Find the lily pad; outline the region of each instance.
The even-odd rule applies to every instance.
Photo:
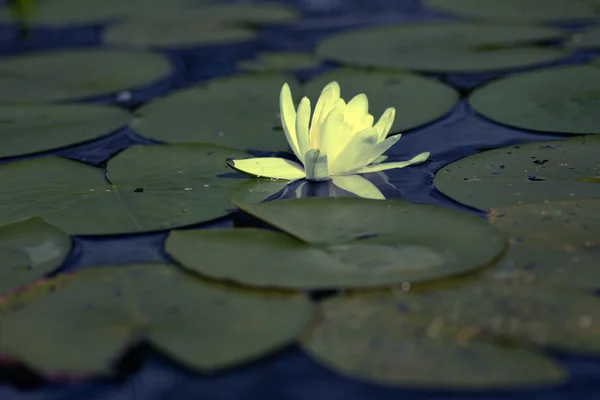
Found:
[[[388,107],[395,107],[396,115],[391,131],[393,133],[414,128],[440,118],[451,110],[459,99],[459,94],[451,87],[436,80],[409,73],[376,71],[366,71],[347,69],[339,69],[325,73],[311,80],[305,87],[305,91],[310,99],[317,99],[324,86],[334,80],[340,84],[342,97],[348,100],[360,93],[365,93],[369,100],[369,111],[377,120]]]
[[[578,134],[600,134],[600,116],[597,111],[600,106],[600,65],[592,64],[564,67],[557,67],[528,72],[495,81],[475,91],[469,98],[470,105],[478,112],[496,122],[519,128],[543,132]]]
[[[600,152],[600,136],[588,136],[548,142],[540,142],[485,151],[459,160],[439,169],[434,179],[434,186],[444,194],[463,204],[484,210],[494,207],[524,203],[579,198],[600,197],[600,170],[598,159]]]
[[[568,48],[575,49],[596,49],[600,48],[600,26],[594,26],[579,32],[574,33],[569,40],[565,43]]]
[[[557,384],[566,381],[566,373],[558,363],[546,356],[523,349],[481,342],[462,340],[456,335],[444,331],[434,332],[425,324],[403,313],[393,299],[384,300],[336,297],[322,302],[320,308],[323,315],[322,322],[302,338],[302,347],[316,361],[344,375],[379,384],[418,388],[475,389],[502,389]]]
[[[230,171],[224,161],[228,157],[244,157],[248,154],[210,145],[184,145],[160,146],[133,146],[122,152],[108,162],[107,171],[77,162],[53,156],[15,162],[0,166],[0,223],[6,223],[33,215],[39,215],[47,221],[70,234],[93,235],[147,232],[194,224],[224,216],[231,207],[230,198],[238,192],[240,182],[244,180],[216,177]]]
[[[492,25],[467,22],[421,22],[415,23],[363,29],[345,32],[325,39],[318,44],[317,53],[320,57],[346,64],[358,66],[405,69],[431,72],[468,73],[517,69],[554,62],[568,55],[564,50],[536,45],[536,43],[559,39],[567,34],[556,29],[533,26]]]
[[[600,289],[600,198],[544,202],[502,207],[492,209],[489,218],[491,223],[511,238],[510,248],[498,265],[490,274],[495,279],[561,286],[571,286],[589,289]]]
[[[130,347],[142,341],[147,341],[167,355],[186,366],[205,372],[215,371],[254,360],[290,343],[314,317],[314,306],[303,296],[261,294],[215,286],[192,277],[171,266],[158,264],[147,264],[89,269],[71,276],[69,282],[36,301],[32,301],[17,309],[0,315],[2,330],[1,353],[45,374],[84,375],[109,373],[114,362]]]
[[[150,53],[100,49],[88,49],[84,50],[74,50],[33,53],[0,59],[0,85],[3,89],[0,93],[0,103],[22,103],[76,100],[111,94],[126,90],[133,90],[156,82],[167,77],[171,71],[171,65],[167,58],[157,54]]]
[[[322,63],[322,61],[311,53],[289,52],[285,52],[271,53],[265,52],[259,54],[257,58],[252,60],[244,60],[237,64],[237,68],[249,72],[262,72],[285,71],[294,71],[306,69],[314,69],[319,67]]]
[[[493,20],[516,21],[557,22],[582,22],[592,20],[600,17],[592,5],[584,0],[504,0],[500,1],[494,0],[423,0],[424,5],[433,9],[472,18]]]
[[[122,109],[88,105],[23,105],[21,106],[0,106],[0,123],[2,127],[2,145],[0,149],[0,157],[13,157],[60,148],[92,140],[110,134],[127,125],[130,120],[130,114]]]
[[[281,151],[289,149],[279,118],[279,93],[284,82],[295,83],[294,78],[281,74],[266,74],[254,76],[244,76],[214,80],[207,85],[187,89],[150,103],[136,111],[136,116],[131,127],[141,135],[159,141],[169,143],[181,143],[194,142],[214,144],[241,150]]]
[[[556,291],[556,288],[539,285],[534,286],[525,284],[473,282],[473,283],[441,290],[407,295],[396,307],[411,310],[415,316],[431,315],[437,327],[455,327],[480,337],[500,338],[511,342],[559,350],[570,353],[596,355],[600,354],[600,300],[593,295],[571,290]]]
[[[83,2],[79,0],[45,0],[36,2],[35,9],[30,18],[33,24],[38,25],[55,26],[101,24],[128,17],[137,17],[151,15],[160,15],[166,12],[173,12],[177,10],[186,9],[197,4],[203,0],[171,0],[167,2],[160,0],[87,0]],[[7,22],[10,18],[10,13],[5,9],[0,9],[0,20]]]
[[[60,266],[68,256],[72,245],[69,236],[55,227],[46,223],[41,218],[36,217],[2,226],[0,226],[0,293],[22,286],[48,274]]]
[[[172,232],[165,244],[166,251],[185,268],[212,278],[235,281],[244,285],[294,289],[351,287],[356,288],[400,285],[406,282],[414,284],[450,276],[460,275],[487,264],[500,254],[504,247],[504,237],[483,219],[439,207],[418,205],[400,201],[379,201],[351,198],[309,198],[303,199],[281,200],[259,204],[248,204],[233,200],[241,209],[273,226],[301,239],[296,239],[283,233],[251,228],[216,229]],[[457,227],[450,234],[439,230],[439,224]]]

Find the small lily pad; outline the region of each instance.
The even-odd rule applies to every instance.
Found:
[[[600,197],[598,153],[600,155],[600,136],[588,136],[548,142],[540,142],[485,151],[459,160],[439,169],[434,179],[434,186],[444,194],[463,204],[484,210],[493,207],[541,201],[561,200],[585,197]]]
[[[294,78],[281,74],[266,74],[253,76],[244,76],[214,80],[206,85],[183,90],[153,102],[137,110],[132,126],[135,131],[144,136],[159,141],[169,143],[209,143],[241,150],[281,151],[289,149],[279,118],[279,93],[284,82],[295,83]]]
[[[266,53],[260,53],[256,59],[250,60],[244,60],[237,64],[237,68],[246,71],[251,72],[296,71],[306,69],[314,69],[319,67],[322,63],[322,61],[311,53],[288,52]]]
[[[596,355],[600,354],[600,300],[592,295],[573,290],[556,290],[556,288],[540,285],[533,286],[526,284],[473,282],[468,284],[441,290],[407,295],[397,307],[411,310],[415,316],[431,315],[438,327],[453,327],[470,332],[480,337],[494,337],[525,345],[531,345],[559,350],[570,353]]]
[[[231,207],[230,198],[236,194],[243,180],[216,177],[230,172],[224,161],[227,157],[246,157],[246,153],[210,145],[160,145],[156,146],[133,146],[122,152],[108,162],[107,170],[54,156],[15,162],[0,166],[0,224],[35,215],[43,217],[46,221],[70,234],[91,235],[148,232],[203,222],[226,215]]]
[[[510,248],[498,265],[490,274],[495,279],[561,286],[571,286],[592,289],[600,289],[600,198],[544,202],[502,207],[492,209],[489,218],[491,223],[511,238]]]
[[[556,67],[523,73],[495,81],[482,87],[471,94],[469,102],[476,111],[497,122],[519,128],[543,132],[575,134],[600,134],[600,116],[597,111],[600,107],[600,64],[591,64],[566,67]]]
[[[559,49],[540,46],[535,43],[559,39],[567,34],[559,30],[535,26],[523,26],[479,24],[470,22],[450,22],[444,21],[406,24],[356,30],[343,33],[329,37],[320,42],[317,48],[317,54],[323,58],[350,65],[371,67],[405,69],[432,72],[469,73],[518,69],[553,62],[567,56],[568,52]]]
[[[320,93],[325,85],[332,81],[336,81],[340,84],[342,97],[348,100],[360,93],[365,93],[369,100],[369,111],[377,120],[388,107],[395,107],[396,115],[391,132],[394,133],[413,128],[433,121],[448,113],[454,106],[459,99],[459,94],[453,88],[434,79],[426,78],[415,74],[399,72],[370,71],[347,69],[339,69],[325,73],[313,79],[305,85],[305,93],[311,99],[318,99]]]
[[[20,106],[0,106],[0,124],[2,128],[2,138],[3,142],[0,148],[0,157],[13,157],[60,148],[92,140],[110,134],[127,125],[130,119],[130,114],[122,109],[88,105],[22,105]]]
[[[76,50],[45,52],[14,56],[0,60],[0,85],[3,89],[0,93],[0,103],[22,103],[76,100],[111,94],[127,90],[137,89],[166,78],[171,73],[171,65],[167,58],[158,54],[101,49],[88,49],[84,50]]]
[[[284,233],[252,228],[219,229],[172,232],[165,244],[166,251],[185,268],[212,278],[235,281],[244,285],[295,289],[351,287],[358,288],[420,283],[444,277],[460,275],[487,264],[500,254],[504,247],[504,237],[483,219],[439,207],[418,205],[400,201],[386,201],[351,198],[309,198],[303,199],[281,200],[259,204],[241,203],[233,200],[242,210],[300,239],[296,239]],[[439,224],[457,227],[449,233],[440,231]]]
[[[192,277],[171,266],[158,264],[147,264],[89,269],[72,275],[66,285],[62,285],[37,301],[28,302],[17,309],[0,314],[2,329],[0,352],[46,375],[76,375],[106,374],[125,350],[141,341],[147,341],[167,355],[186,366],[205,372],[209,372],[252,361],[290,343],[313,318],[314,308],[310,301],[302,296],[260,294],[215,286]]]
[[[46,275],[62,265],[69,253],[72,245],[69,236],[55,227],[46,223],[41,218],[36,217],[2,226],[0,226],[0,293],[22,286]]]
[[[566,373],[558,363],[546,356],[523,349],[481,342],[462,340],[451,332],[428,330],[428,324],[405,315],[392,298],[386,300],[337,297],[323,301],[319,306],[324,318],[311,332],[303,336],[301,343],[303,348],[316,361],[342,374],[350,377],[386,385],[423,388],[470,389],[502,389],[557,384],[566,381]]]
[[[423,0],[425,6],[439,11],[452,13],[461,16],[480,19],[511,21],[561,22],[583,22],[593,20],[600,17],[592,5],[584,0],[457,0]]]

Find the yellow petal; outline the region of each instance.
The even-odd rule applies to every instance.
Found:
[[[356,133],[362,130],[369,128],[373,126],[374,119],[373,115],[369,114],[367,114],[358,124],[353,127],[353,132]]]
[[[359,94],[350,100],[347,105],[344,116],[345,120],[348,124],[352,126],[356,126],[360,124],[368,113],[368,97],[364,94]]]
[[[311,111],[311,107],[310,100],[305,96],[301,101],[298,108],[296,120],[296,137],[300,155],[302,156],[298,159],[302,162],[304,161],[304,156],[310,147],[309,128],[310,119]]]
[[[378,132],[374,126],[357,133],[348,143],[335,159],[330,164],[330,174],[335,175],[347,173],[365,166],[371,155],[378,138]]]
[[[376,165],[367,166],[356,171],[356,173],[367,173],[383,171],[391,169],[399,168],[403,168],[410,165],[419,163],[423,162],[427,160],[430,154],[429,152],[425,152],[418,155],[407,161],[397,162],[384,163]]]
[[[282,88],[280,94],[280,114],[282,126],[287,140],[290,147],[294,153],[300,160],[302,159],[300,154],[296,137],[296,132],[295,128],[296,120],[296,113],[289,85],[285,83]]]
[[[304,162],[306,175],[306,179],[312,181],[320,181],[329,179],[328,165],[328,161],[327,154],[323,152],[318,149],[309,149],[305,156]]]
[[[336,101],[340,98],[340,88],[338,82],[332,82],[325,86],[316,104],[312,119],[310,130],[310,146],[313,148],[319,148],[319,136],[320,125],[331,110]]]
[[[366,166],[367,165],[371,164],[396,143],[398,142],[402,135],[398,134],[390,137],[381,142],[378,143],[373,149],[371,156],[367,162]]]
[[[348,175],[346,176],[336,176],[332,177],[332,183],[344,190],[354,194],[357,196],[368,199],[384,200],[385,198],[379,189],[368,180],[358,175]]]
[[[395,118],[395,108],[391,107],[386,109],[377,123],[375,127],[378,131],[379,135],[378,142],[380,142],[384,140],[391,129]]]
[[[263,158],[237,159],[236,160],[230,159],[227,160],[227,164],[232,168],[236,170],[253,176],[277,179],[290,180],[302,179],[306,177],[304,170],[300,164],[282,158],[268,157]]]
[[[344,120],[344,107],[337,107],[330,112],[323,123],[320,128],[320,149],[327,154],[330,163],[334,160],[348,143],[350,136],[350,127]]]

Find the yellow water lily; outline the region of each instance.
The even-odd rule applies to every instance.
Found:
[[[387,137],[395,118],[395,110],[392,106],[386,110],[375,125],[374,118],[368,111],[368,100],[366,94],[359,94],[346,103],[340,96],[340,85],[336,82],[330,82],[322,91],[311,118],[311,104],[309,98],[303,97],[296,111],[289,85],[285,82],[280,93],[280,115],[283,129],[290,147],[301,164],[282,158],[270,157],[227,160],[228,165],[237,170],[254,176],[295,181],[299,179],[318,181],[331,179],[334,184],[342,189],[363,197],[384,199],[381,193],[372,183],[356,174],[376,172],[396,168],[400,168],[425,161],[429,156],[428,152],[422,153],[407,161],[383,163],[387,157],[381,155],[400,139],[401,135]]]

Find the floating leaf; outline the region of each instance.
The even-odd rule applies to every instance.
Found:
[[[294,78],[281,74],[267,74],[258,76],[245,76],[211,81],[206,87],[197,87],[181,91],[153,102],[139,109],[136,113],[139,117],[134,120],[132,127],[137,132],[146,137],[168,143],[182,143],[193,142],[208,143],[243,150],[253,150],[276,151],[288,149],[288,145],[282,130],[279,115],[279,93],[284,82],[294,83]]]
[[[67,285],[63,285],[38,301],[28,302],[21,308],[0,315],[2,330],[1,352],[45,374],[75,374],[80,375],[101,374],[109,372],[113,362],[129,347],[141,341],[147,341],[169,356],[189,367],[208,372],[251,361],[290,343],[313,317],[313,305],[303,296],[264,295],[219,287],[197,280],[171,266],[158,265],[136,265],[89,269],[71,276]]]
[[[71,247],[71,240],[68,235],[53,226],[48,224],[39,217],[35,217],[0,227],[0,293],[22,286],[48,274],[61,265],[69,254]]]
[[[597,111],[600,107],[600,65],[591,63],[587,65],[564,67],[556,67],[524,73],[495,81],[476,90],[469,98],[469,102],[476,111],[497,122],[524,129],[544,132],[582,134],[600,134],[600,117]]]
[[[3,89],[0,93],[0,102],[7,103],[49,102],[53,101],[74,100],[112,94],[126,90],[133,90],[156,82],[167,77],[172,70],[168,59],[158,54],[101,49],[86,49],[76,50],[33,53],[4,58],[0,62],[0,85]]]
[[[289,52],[266,53],[260,53],[256,59],[252,60],[244,60],[237,64],[237,68],[246,71],[260,72],[287,71],[293,71],[307,69],[314,69],[319,67],[322,63],[320,59],[311,53]]]
[[[413,204],[401,201],[379,201],[351,198],[307,198],[253,204],[234,202],[244,211],[304,241],[297,240],[285,234],[262,229],[248,228],[220,229],[172,232],[165,244],[166,251],[186,268],[212,278],[235,281],[244,285],[295,289],[353,287],[357,288],[419,283],[439,278],[458,275],[485,265],[497,257],[504,247],[504,237],[483,219],[438,207]],[[457,230],[449,233],[440,231],[439,225],[452,226]]]
[[[367,299],[338,297],[323,301],[320,308],[323,314],[323,321],[302,339],[302,346],[316,361],[340,373],[351,377],[382,384],[425,388],[468,389],[481,389],[488,388],[501,389],[527,386],[557,384],[566,380],[566,374],[559,364],[546,356],[522,349],[460,339],[457,335],[443,331],[432,332],[429,326],[404,314],[394,299]]]
[[[364,29],[346,32],[325,39],[317,46],[317,54],[322,57],[350,65],[374,67],[405,69],[434,72],[452,72],[459,73],[507,70],[521,68],[553,62],[569,54],[561,49],[536,46],[535,43],[562,38],[566,34],[556,29],[531,26],[523,26],[479,24],[467,22],[420,22],[415,23]]]
[[[339,69],[325,73],[311,80],[305,87],[305,92],[310,99],[318,99],[320,93],[325,85],[334,80],[340,84],[342,97],[348,101],[359,93],[365,93],[369,100],[369,111],[377,120],[388,107],[395,107],[396,115],[391,132],[394,133],[413,128],[430,122],[441,117],[450,111],[459,99],[459,95],[453,88],[433,79],[425,78],[415,74],[399,72],[367,71],[348,69]],[[427,103],[427,107],[422,106]]]
[[[291,182],[282,180],[258,179],[247,179],[240,182],[239,188],[236,194],[231,198],[235,201],[247,203],[260,203],[284,189]]]
[[[92,140],[110,134],[127,125],[130,119],[130,114],[123,110],[115,108],[87,105],[23,105],[21,106],[0,106],[0,123],[2,127],[3,144],[0,148],[0,157],[13,157],[60,148]]]
[[[572,35],[568,42],[566,42],[566,47],[574,49],[596,49],[600,48],[600,26],[592,26],[592,27],[576,33]]]
[[[584,0],[504,0],[500,1],[494,0],[423,0],[425,6],[438,10],[472,18],[511,21],[564,22],[580,22],[592,20],[598,18],[599,14],[595,12],[593,6]]]
[[[71,234],[92,235],[146,232],[199,223],[226,215],[227,209],[231,208],[230,199],[239,189],[240,184],[244,180],[216,177],[230,171],[224,161],[227,157],[246,157],[246,153],[208,145],[166,145],[162,146],[133,146],[119,154],[108,162],[107,171],[73,161],[57,157],[47,157],[10,163],[0,166],[0,224],[37,214],[50,223]]]
[[[600,288],[600,223],[600,198],[545,202],[495,208],[491,210],[489,218],[491,223],[511,238],[510,248],[497,268],[490,273],[496,279],[535,283],[536,285],[548,283],[560,286],[568,285],[592,289]]]
[[[496,337],[523,344],[541,346],[573,353],[600,355],[600,300],[593,295],[571,290],[557,290],[551,287],[516,284],[474,282],[474,283],[444,289],[440,291],[419,293],[407,295],[397,307],[411,310],[416,315],[431,315],[437,327],[454,327],[476,334],[481,337]]]
[[[439,191],[463,204],[485,210],[491,207],[532,202],[568,199],[580,197],[600,197],[600,186],[597,179],[600,174],[600,168],[598,155],[600,151],[600,137],[588,136],[556,141],[532,143],[486,151],[461,159],[442,168],[435,174],[434,185]]]

